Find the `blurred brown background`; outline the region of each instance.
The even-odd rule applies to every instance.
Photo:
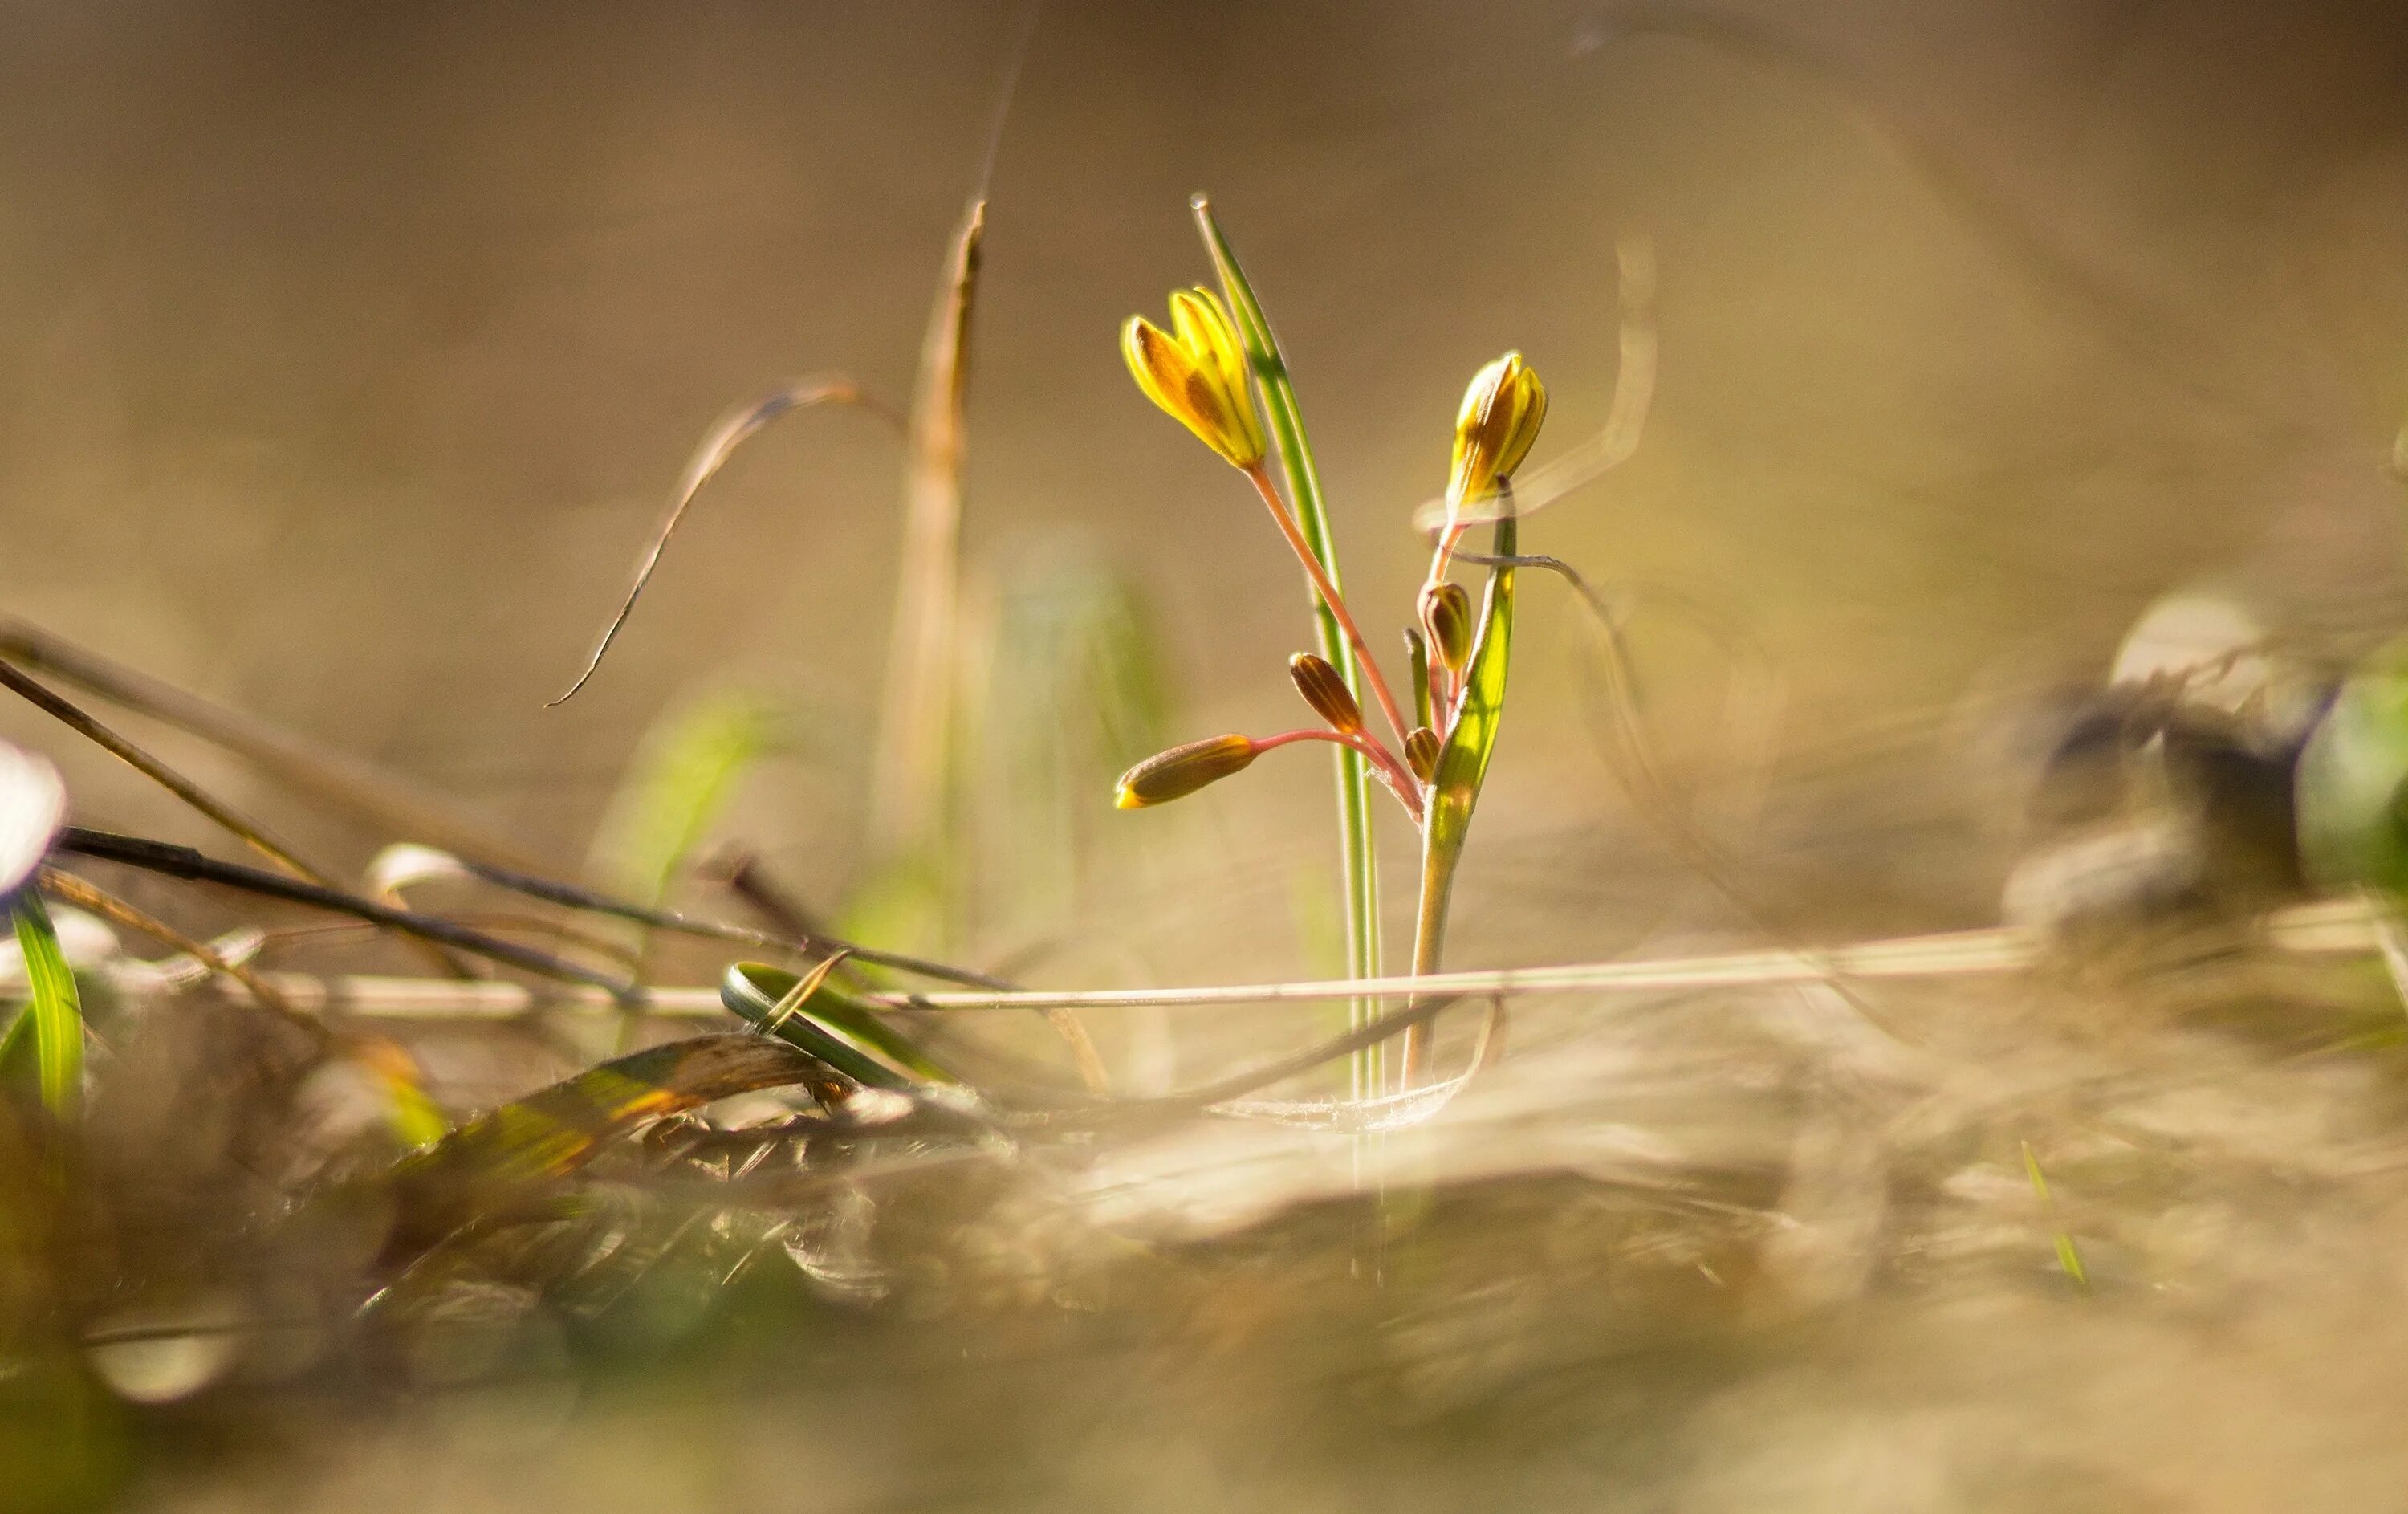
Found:
[[[1331,492],[1353,598],[1367,623],[1401,624],[1421,557],[1406,512],[1441,483],[1455,398],[1479,362],[1518,345],[1555,390],[1540,461],[1600,425],[1614,374],[1614,238],[1650,235],[1660,269],[1661,376],[1650,430],[1629,468],[1531,522],[1525,541],[1600,576],[1675,586],[1744,617],[1789,678],[1784,750],[1950,702],[1997,667],[2090,667],[2154,593],[2206,574],[2240,580],[2289,613],[2377,601],[2397,581],[2399,489],[2383,471],[2408,395],[2408,14],[2396,4],[1148,5],[1056,2],[1039,19],[996,160],[973,380],[967,555],[994,575],[1079,535],[1151,591],[1177,674],[1176,736],[1287,722],[1283,657],[1307,642],[1300,590],[1256,504],[1126,382],[1114,325],[1206,272],[1185,213],[1190,191],[1211,192],[1288,344]],[[551,854],[574,860],[641,729],[695,687],[749,684],[806,698],[818,728],[805,761],[747,793],[745,823],[831,894],[852,863],[896,533],[897,453],[874,422],[839,411],[788,421],[747,448],[701,501],[611,662],[573,705],[542,708],[576,668],[688,451],[721,411],[779,378],[834,369],[904,395],[947,232],[974,181],[1018,12],[1008,5],[12,5],[0,18],[0,604],[103,652],[441,785]],[[1535,834],[1612,807],[1580,715],[1573,612],[1534,584],[1493,800],[1495,834]],[[1248,774],[1249,796],[1202,801],[1223,842],[1266,816],[1304,818],[1263,843],[1327,866],[1326,769],[1302,759]],[[187,821],[22,711],[0,731],[63,756],[91,820],[195,835]],[[1600,872],[1613,857],[1568,844],[1549,868]],[[282,815],[236,766],[194,764]]]

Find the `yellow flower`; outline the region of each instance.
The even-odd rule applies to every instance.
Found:
[[[1454,506],[1486,495],[1519,467],[1539,432],[1548,405],[1545,388],[1516,350],[1482,368],[1467,389],[1457,419],[1447,497]]]
[[[1182,744],[1140,762],[1120,777],[1114,799],[1116,808],[1132,809],[1166,802],[1182,797],[1249,766],[1257,754],[1257,744],[1243,735],[1230,734]]]
[[[1170,297],[1173,331],[1167,333],[1141,317],[1132,316],[1123,327],[1123,353],[1140,387],[1156,405],[1181,422],[1236,468],[1250,469],[1260,464],[1266,453],[1265,433],[1246,382],[1246,362],[1238,334],[1216,296],[1205,289],[1176,291]]]

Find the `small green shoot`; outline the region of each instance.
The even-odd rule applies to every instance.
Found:
[[[35,1081],[42,1105],[62,1126],[72,1122],[79,1110],[82,1088],[84,1023],[79,991],[45,905],[37,893],[26,889],[18,895],[13,905],[14,930],[22,954],[28,996],[25,1007],[0,1043],[0,1068],[14,1068],[29,1045],[36,1074]]]
[[[587,871],[604,889],[642,905],[663,904],[679,872],[723,811],[748,770],[778,743],[779,713],[755,695],[731,691],[704,696],[666,717],[646,736],[596,830]]]
[[[2071,1233],[2059,1227],[2053,1231],[2054,1247],[2061,1271],[2083,1291],[2087,1292],[2091,1285]],[[2043,1208],[2054,1220],[2056,1215],[2056,1206],[2043,1174],[2029,1141],[2020,1142],[2022,1159],[2029,1181]]]

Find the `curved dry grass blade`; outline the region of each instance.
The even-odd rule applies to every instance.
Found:
[[[343,914],[443,946],[453,947],[543,975],[598,987],[624,1002],[638,995],[635,987],[551,955],[459,925],[444,917],[380,904],[338,889],[212,858],[189,847],[71,827],[62,832],[57,850],[194,881],[223,885],[259,895]]]
[[[0,617],[0,657],[64,682],[122,708],[167,724],[238,756],[286,785],[364,819],[466,855],[530,869],[543,864],[480,823],[462,815],[449,800],[371,764],[234,711],[104,658],[22,620]]]
[[[515,1205],[549,1181],[574,1171],[607,1143],[654,1120],[734,1095],[828,1078],[825,1065],[779,1040],[747,1033],[719,1033],[656,1045],[613,1060],[471,1120],[430,1147],[401,1160],[390,1180],[398,1212],[383,1255],[387,1266],[405,1264],[480,1214]]]
[[[1014,1116],[1010,1123],[1021,1125],[1063,1125],[1151,1114],[1199,1113],[1237,1101],[1251,1093],[1306,1074],[1420,1027],[1460,1002],[1459,994],[1423,995],[1403,1008],[1377,1016],[1359,1026],[1299,1051],[1193,1089],[1153,1098],[1099,1100]],[[1386,1104],[1412,1096],[1409,1094],[1366,1102]]]
[[[695,497],[745,440],[784,414],[826,404],[852,405],[893,421],[894,411],[870,397],[850,379],[835,376],[808,379],[785,385],[727,413],[714,426],[687,465],[675,494],[638,559],[629,589],[616,613],[606,627],[582,671],[563,694],[547,702],[547,708],[558,706],[579,692],[594,675],[658,565],[666,545]]]
[[[1657,335],[1654,313],[1656,271],[1652,242],[1643,237],[1627,237],[1616,243],[1620,323],[1618,367],[1607,420],[1599,432],[1547,463],[1516,475],[1512,507],[1523,518],[1583,487],[1627,461],[1636,451],[1652,407],[1657,371]],[[1441,529],[1447,518],[1447,502],[1441,495],[1424,501],[1413,512],[1415,528],[1426,533]],[[1468,523],[1497,518],[1494,502],[1466,502],[1457,518]]]
[[[28,986],[28,1001],[16,1024],[0,1043],[0,1066],[11,1062],[21,1031],[31,1036],[40,1100],[52,1117],[63,1124],[72,1121],[79,1107],[82,1083],[84,1026],[79,989],[47,911],[36,893],[22,891],[13,907],[15,931],[23,958]]]
[[[1770,783],[1773,743],[1783,695],[1779,668],[1767,649],[1737,621],[1687,596],[1631,585],[1616,585],[1621,603],[1614,606],[1572,566],[1553,555],[1518,555],[1509,558],[1457,550],[1455,560],[1477,565],[1533,568],[1562,577],[1585,608],[1602,646],[1598,670],[1603,684],[1607,728],[1600,732],[1610,766],[1633,800],[1643,806],[1684,809],[1645,730],[1646,714],[1626,628],[1628,609],[1641,598],[1661,598],[1718,647],[1731,666],[1725,703],[1729,749],[1737,755],[1725,771],[1737,772],[1753,799]]]
[[[461,858],[443,849],[417,843],[396,843],[380,849],[371,860],[363,877],[368,897],[397,907],[408,907],[404,891],[418,884],[447,879],[473,879],[477,876]]]
[[[1210,1106],[1210,1112],[1224,1117],[1344,1134],[1366,1134],[1404,1128],[1432,1119],[1478,1077],[1502,1059],[1510,1020],[1503,995],[1491,995],[1488,1001],[1474,1046],[1464,1071],[1443,1080],[1373,1098],[1354,1100],[1229,1100]]]
[[[480,882],[480,874],[454,855],[412,842],[385,846],[372,860],[364,876],[366,897],[398,909],[412,909],[407,891],[417,885],[443,880]],[[556,918],[504,912],[453,910],[447,916],[462,924],[500,935],[518,934],[549,939],[558,945],[570,945],[624,969],[632,975],[640,975],[641,953],[630,943],[568,926]]]
[[[102,916],[185,954],[209,971],[234,980],[263,1006],[322,1041],[327,1030],[319,1019],[297,1011],[265,977],[245,964],[228,959],[211,945],[187,934],[76,875],[46,865],[36,873],[36,885],[43,893]]]
[[[303,861],[256,822],[214,797],[5,660],[0,660],[0,684],[151,779],[292,874],[323,886],[330,885],[328,876]]]
[[[955,663],[961,512],[970,322],[981,260],[985,200],[974,195],[953,233],[921,356],[907,447],[903,532],[897,565],[898,582],[870,800],[870,830],[874,854],[890,857],[922,850],[931,842],[941,813]]]

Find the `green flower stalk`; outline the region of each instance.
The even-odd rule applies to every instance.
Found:
[[[1218,297],[1200,288],[1173,294],[1169,331],[1134,316],[1123,326],[1123,353],[1142,393],[1249,479],[1307,574],[1322,611],[1325,656],[1298,653],[1289,665],[1297,691],[1326,726],[1259,738],[1232,734],[1173,748],[1130,769],[1116,789],[1116,805],[1139,809],[1182,797],[1247,767],[1264,751],[1297,742],[1320,741],[1348,748],[1391,790],[1421,833],[1423,857],[1413,964],[1416,977],[1438,971],[1453,880],[1501,718],[1511,633],[1515,526],[1510,481],[1533,446],[1547,410],[1546,389],[1517,351],[1483,367],[1469,384],[1456,419],[1442,524],[1407,638],[1414,719],[1409,725],[1331,577],[1317,482],[1308,467],[1288,472],[1324,542],[1316,551],[1271,478],[1265,427],[1247,380],[1251,368],[1272,403],[1283,455],[1303,449],[1283,366],[1201,201],[1198,219],[1247,325],[1242,333]],[[1472,518],[1495,521],[1497,559],[1477,614],[1467,591],[1445,577],[1456,547]],[[1351,908],[1369,890],[1369,835],[1356,806],[1347,812]],[[1426,1022],[1407,1032],[1403,1082],[1410,1088],[1427,1059],[1428,1029]],[[1357,670],[1380,707],[1394,746],[1367,729],[1354,675]],[[1357,1093],[1374,1092],[1357,1066]]]
[[[1123,351],[1133,376],[1146,396],[1249,479],[1307,573],[1318,597],[1340,625],[1397,739],[1401,743],[1408,727],[1349,610],[1281,497],[1267,467],[1263,426],[1244,381],[1243,348],[1218,297],[1199,288],[1172,296],[1173,333],[1167,333],[1140,317],[1131,317],[1123,327]]]

